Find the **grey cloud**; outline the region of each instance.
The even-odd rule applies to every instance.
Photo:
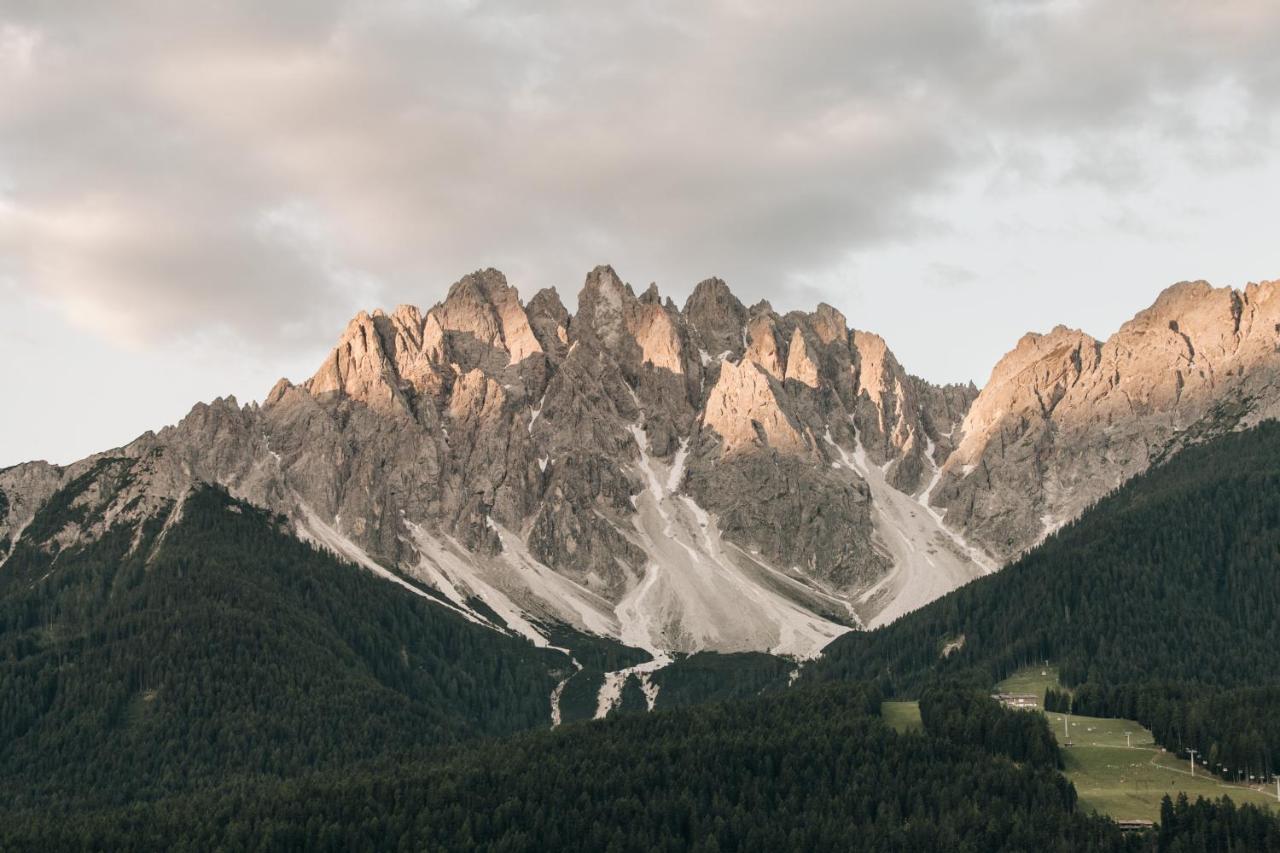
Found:
[[[1228,79],[1256,109],[1240,119],[1262,129],[1277,88],[1275,41],[1280,15],[1266,2],[1160,3],[1003,4],[879,0],[842,9],[824,4],[526,4],[520,3],[378,4],[336,1],[257,4],[29,4],[10,11],[0,49],[0,245],[22,286],[60,303],[76,323],[134,345],[224,328],[266,347],[324,340],[360,304],[433,300],[460,274],[485,264],[502,267],[523,290],[554,284],[571,297],[587,268],[603,260],[679,295],[704,276],[723,275],[747,298],[770,297],[781,308],[811,295],[805,282],[868,246],[902,242],[946,225],[923,206],[993,160],[1035,165],[1051,145],[1066,167],[1010,170],[1007,181],[1060,179],[1141,186],[1144,165],[1127,152],[1157,125],[1173,156],[1193,156],[1205,135],[1193,95]]]
[[[930,264],[928,284],[933,287],[950,289],[965,286],[977,281],[979,277],[974,271],[962,266],[951,264],[934,262]]]

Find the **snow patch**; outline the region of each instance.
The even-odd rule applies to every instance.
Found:
[[[534,425],[540,416],[544,407],[546,396],[545,391],[542,397],[541,397],[537,406],[532,411],[527,430],[530,435],[534,427]]]
[[[942,473],[942,468],[936,464],[934,459],[935,445],[932,439],[926,436],[926,442],[925,457],[928,463],[932,467],[933,471],[930,481],[925,486],[917,495],[917,500],[928,507],[932,493],[941,479]]]

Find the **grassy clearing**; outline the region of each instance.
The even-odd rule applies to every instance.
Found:
[[[1051,687],[1061,690],[1057,668],[1050,665],[1036,667],[1030,667],[1023,669],[1002,681],[995,686],[994,690],[998,692],[1036,694],[1039,698],[1039,704],[1042,709],[1046,688]]]
[[[1181,791],[1193,800],[1198,796],[1214,799],[1228,794],[1234,802],[1277,808],[1274,787],[1255,789],[1229,783],[1206,772],[1198,765],[1193,779],[1189,762],[1167,752],[1155,744],[1150,731],[1132,720],[1069,715],[1064,731],[1064,714],[1052,712],[1045,715],[1060,745],[1069,739],[1072,745],[1063,749],[1066,777],[1076,786],[1081,806],[1118,819],[1158,819],[1161,799],[1165,795],[1176,798]],[[1044,690],[1051,685],[1059,690],[1057,670],[1049,665],[1022,670],[995,686],[998,692],[1037,694],[1043,706]],[[880,712],[886,723],[899,732],[918,730],[922,726],[917,702],[885,701]]]
[[[884,701],[881,706],[881,715],[885,722],[897,732],[902,733],[921,730],[922,726],[918,703],[914,701]]]
[[[1236,803],[1248,803],[1275,808],[1275,798],[1255,790],[1228,785],[1216,779],[1198,774],[1194,780],[1183,770],[1173,765],[1187,765],[1152,750],[1116,748],[1081,747],[1064,750],[1065,773],[1075,786],[1082,806],[1119,819],[1141,818],[1158,820],[1161,797],[1167,794],[1173,798],[1183,791],[1193,800],[1198,796],[1216,798],[1226,794]]]
[[[1164,751],[1156,745],[1149,730],[1132,720],[1089,717],[1072,715],[1066,720],[1069,737],[1064,731],[1064,714],[1051,712],[1046,715],[1059,744],[1069,740],[1072,745],[1063,749],[1066,775],[1076,787],[1082,806],[1119,819],[1158,819],[1161,798],[1166,794],[1172,797],[1183,791],[1193,800],[1198,796],[1214,798],[1227,794],[1237,803],[1247,802],[1274,808],[1277,804],[1274,789],[1256,790],[1228,783],[1209,774],[1198,766],[1193,779],[1189,762]],[[1053,686],[1059,690],[1057,670],[1051,665],[1024,669],[996,685],[996,691],[1015,693],[1033,693],[1039,696],[1042,707],[1045,687]]]

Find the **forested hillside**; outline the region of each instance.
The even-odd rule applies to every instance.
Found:
[[[0,849],[273,850],[734,851],[825,850],[1138,851],[1148,842],[1122,837],[1114,824],[1076,812],[1074,791],[1045,756],[1026,761],[1049,736],[1042,718],[1003,710],[988,700],[938,700],[945,731],[898,736],[876,717],[880,696],[872,689],[855,685],[833,685],[748,700],[645,714],[625,714],[603,722],[575,724],[455,753],[436,764],[383,763],[339,774],[326,773],[287,784],[232,787],[134,808],[113,809],[58,821],[37,813],[13,815],[0,826]],[[1006,736],[969,738],[964,720],[980,713]]]
[[[924,731],[897,735],[878,716],[880,697],[874,686],[840,684],[648,714],[627,714],[441,753],[434,762],[383,760],[285,782],[241,783],[153,802],[57,816],[38,811],[10,812],[0,824],[0,850],[293,851],[473,850],[500,851],[777,851],[781,850],[918,851],[1083,851],[1257,853],[1280,850],[1280,820],[1251,807],[1236,807],[1228,801],[1167,804],[1159,834],[1124,835],[1113,822],[1081,813],[1072,787],[1053,769],[1059,760],[1043,717],[1002,708],[981,693],[954,686],[932,688],[927,694]]]
[[[625,685],[619,712],[609,720],[511,736],[550,723],[550,691],[570,670],[566,656],[484,628],[296,540],[278,518],[208,487],[191,493],[179,514],[159,513],[147,526],[113,528],[90,547],[58,545],[66,518],[82,511],[75,482],[49,502],[14,546],[0,579],[0,777],[0,849],[511,850],[1280,850],[1275,819],[1228,803],[1170,804],[1159,836],[1122,836],[1113,823],[1080,814],[1042,717],[1002,710],[983,695],[1000,677],[1028,661],[1058,660],[1080,710],[1137,717],[1167,744],[1186,742],[1235,765],[1274,768],[1275,639],[1280,547],[1280,427],[1269,425],[1186,451],[1118,491],[1017,563],[881,630],[843,637],[788,690],[796,665],[763,655],[694,655],[653,676],[670,710],[643,715],[639,682]],[[637,661],[635,650],[566,635],[585,669],[562,696],[567,720],[589,715],[600,672]],[[896,735],[877,716],[885,693],[919,696],[924,733]]]
[[[1186,450],[1120,488],[1024,557],[994,576],[981,579],[878,631],[845,635],[830,646],[821,660],[805,670],[805,679],[876,679],[887,693],[913,695],[938,676],[956,677],[976,686],[990,686],[1023,665],[1056,661],[1064,684],[1075,689],[1077,709],[1082,713],[1133,718],[1150,727],[1160,743],[1171,748],[1194,746],[1228,768],[1280,769],[1280,712],[1274,699],[1280,684],[1280,425],[1270,422]]]
[[[55,538],[82,484],[72,484],[36,517],[0,574],[0,796],[11,807],[120,802],[251,776],[280,777],[390,754],[423,754],[460,739],[550,725],[549,697],[559,671],[568,670],[565,656],[477,626],[424,599],[295,540],[276,519],[211,487],[196,491],[184,502],[178,522],[161,534],[162,517],[141,530],[120,526],[88,548],[57,548]]]

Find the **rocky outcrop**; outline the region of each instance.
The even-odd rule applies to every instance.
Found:
[[[946,463],[932,502],[946,509],[946,520],[1002,560],[1027,549],[1117,485],[1188,442],[1276,415],[1280,402],[1280,313],[1279,282],[1253,283],[1242,291],[1213,287],[1202,281],[1176,284],[1104,342],[1061,326],[1044,335],[1027,334],[996,366],[986,387],[972,404],[962,426],[962,438]]]
[[[775,379],[782,381],[785,376],[785,368],[780,354],[785,352],[779,340],[775,317],[766,302],[755,308],[746,328],[746,334],[748,342],[745,359],[756,364]]]
[[[37,461],[18,465],[0,471],[0,562],[6,558],[14,542],[18,539],[37,511],[58,488],[65,474],[63,469],[42,461]]]
[[[773,449],[790,454],[802,453],[809,448],[800,425],[784,404],[785,393],[779,383],[757,364],[746,361],[740,363],[726,362],[721,365],[717,380],[709,396],[703,418],[703,425],[717,433],[723,442],[721,450],[723,456],[731,456],[745,452]]]
[[[508,364],[518,364],[543,350],[533,331],[528,316],[520,303],[516,290],[508,285],[504,276],[496,270],[489,269],[466,276],[452,287],[444,303],[431,312],[438,318],[441,328],[458,339],[472,341],[480,347],[505,353]]]
[[[713,278],[699,283],[693,290],[686,302],[682,313],[692,338],[701,351],[713,358],[724,356],[739,356],[745,347],[743,332],[747,317],[747,311],[722,280]]]

